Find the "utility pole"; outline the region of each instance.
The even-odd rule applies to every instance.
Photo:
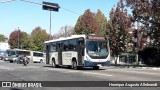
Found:
[[[20,36],[19,38],[20,34],[19,36],[20,32],[19,27],[18,28],[18,48],[19,50],[20,42]]]
[[[51,20],[52,20],[51,13],[51,9],[50,12],[50,33],[49,40],[51,40],[51,35],[52,37],[51,31],[51,27],[52,29],[51,25],[52,23]]]
[[[67,26],[65,26],[65,37],[67,37]]]

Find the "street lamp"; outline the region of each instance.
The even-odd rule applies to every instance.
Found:
[[[19,31],[20,31],[18,26],[18,49],[19,49],[20,41],[20,37],[19,36],[20,32]]]

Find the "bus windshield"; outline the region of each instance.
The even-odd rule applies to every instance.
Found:
[[[16,51],[8,50],[7,51],[8,56],[15,56],[16,55]]]
[[[0,50],[0,55],[5,55],[6,53],[6,51]]]
[[[86,45],[87,52],[90,57],[92,58],[96,57],[94,58],[98,57],[102,57],[106,58],[108,55],[107,45],[107,41],[97,41],[91,40],[87,40]]]

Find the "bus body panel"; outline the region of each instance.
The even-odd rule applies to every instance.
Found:
[[[62,56],[63,60],[62,61],[63,65],[72,65],[72,60],[74,57],[76,61],[77,60],[77,56],[78,56],[76,51],[64,51],[66,52],[62,52]]]
[[[85,67],[96,66],[106,66],[110,64],[110,57],[105,58],[107,59],[91,59],[87,54],[84,59],[84,65]],[[110,56],[110,54],[108,55]]]

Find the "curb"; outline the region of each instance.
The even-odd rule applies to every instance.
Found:
[[[160,70],[160,68],[152,68],[152,70]]]
[[[105,68],[111,69],[124,68],[132,68],[143,69],[147,69],[156,70],[160,70],[160,67],[134,67],[130,66],[132,67],[122,66],[110,66]]]

